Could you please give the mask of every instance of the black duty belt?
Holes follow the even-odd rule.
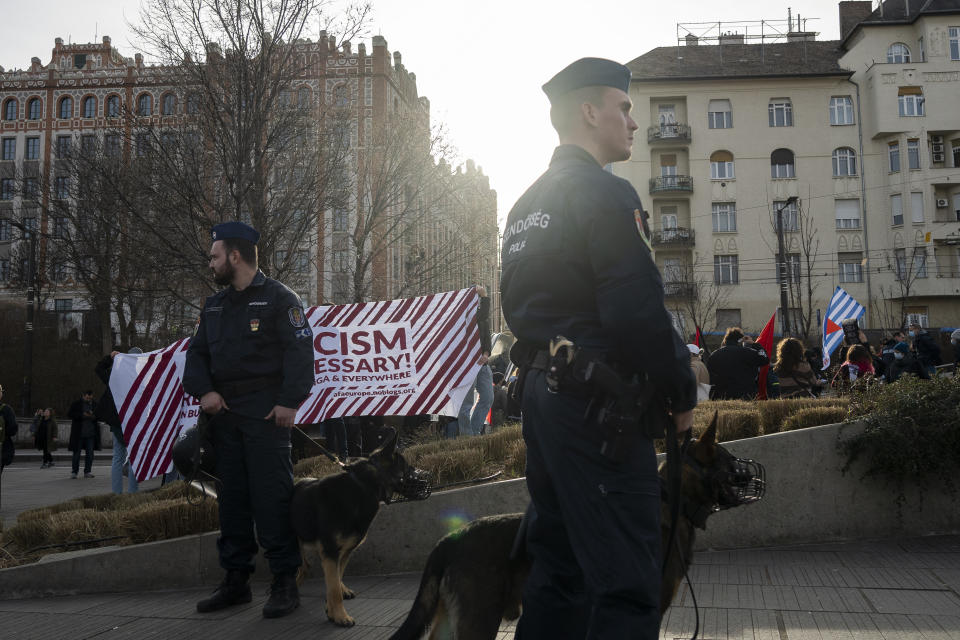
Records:
[[[214,388],[224,399],[234,398],[261,391],[278,387],[282,385],[282,378],[278,376],[265,376],[259,377],[215,383]]]

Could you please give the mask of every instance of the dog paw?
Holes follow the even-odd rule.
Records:
[[[350,616],[344,612],[339,615],[332,615],[328,612],[327,616],[328,620],[339,626],[344,627],[351,627],[356,624],[355,620]]]
[[[341,584],[342,597],[346,600],[352,599],[356,597],[356,593],[345,585]]]

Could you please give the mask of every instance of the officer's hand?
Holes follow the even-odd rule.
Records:
[[[485,353],[481,353],[480,357],[478,359],[478,364],[482,365],[486,365],[489,360],[489,354]]]
[[[221,395],[214,390],[203,395],[200,400],[201,407],[204,412],[211,415],[215,415],[223,410],[229,410],[229,408]]]
[[[677,433],[682,433],[691,429],[693,422],[693,409],[682,412],[674,412],[672,415],[676,428]]]
[[[265,418],[267,421],[273,419],[277,425],[281,427],[292,428],[294,425],[294,421],[296,414],[296,409],[286,407],[279,405],[275,405],[273,409]]]
[[[111,360],[112,359],[114,359],[117,354],[121,352],[115,350],[110,353]]]

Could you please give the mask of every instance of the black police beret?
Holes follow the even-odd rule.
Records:
[[[248,241],[256,245],[260,236],[259,232],[252,227],[244,223],[236,221],[230,221],[218,224],[213,227],[211,233],[213,241],[231,239],[240,239]]]
[[[626,66],[610,60],[598,58],[583,58],[574,62],[562,70],[541,87],[551,102],[563,95],[577,89],[589,86],[608,86],[628,92],[631,76],[631,72]]]

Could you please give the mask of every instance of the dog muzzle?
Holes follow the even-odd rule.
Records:
[[[404,500],[425,500],[431,495],[430,474],[427,470],[414,469],[410,469],[404,476],[396,492],[402,496]]]
[[[730,462],[730,468],[726,471],[727,481],[721,483],[722,489],[719,502],[715,507],[717,511],[751,503],[761,500],[765,492],[765,470],[763,465],[751,459],[733,458]]]

